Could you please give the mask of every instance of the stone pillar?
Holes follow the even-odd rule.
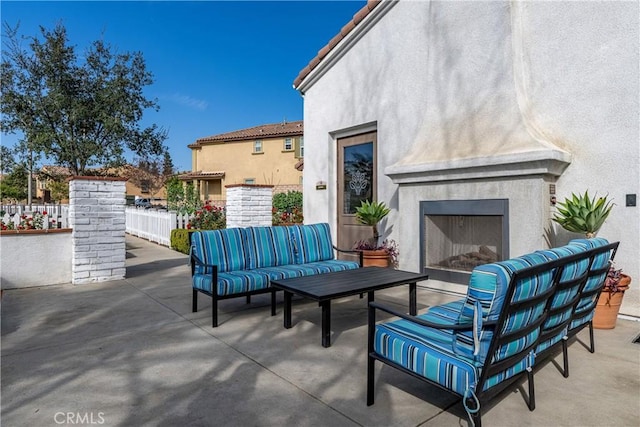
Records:
[[[273,186],[268,185],[240,184],[238,185],[226,185],[226,192],[227,199],[226,204],[226,216],[227,228],[231,228],[255,226],[272,226],[272,198]]]
[[[125,218],[125,183],[126,179],[122,178],[90,177],[74,177],[70,179],[69,192],[70,201],[69,214],[69,222],[72,229],[72,284],[81,284],[122,279],[125,277],[125,257],[126,253],[125,240],[126,223]]]

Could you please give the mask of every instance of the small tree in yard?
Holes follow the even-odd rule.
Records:
[[[157,101],[144,98],[143,88],[153,83],[152,75],[147,70],[141,53],[115,53],[101,40],[96,41],[79,57],[74,46],[69,44],[65,27],[60,24],[50,31],[40,26],[41,37],[29,37],[29,49],[23,48],[16,28],[4,23],[2,58],[0,80],[0,129],[5,133],[21,132],[29,151],[46,155],[58,165],[68,167],[73,175],[83,175],[92,165],[112,166],[123,163],[125,148],[141,157],[164,154],[167,133],[155,125],[145,128],[138,126],[145,109],[158,109]]]

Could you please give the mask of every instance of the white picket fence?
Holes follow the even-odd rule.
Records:
[[[12,221],[16,226],[20,224],[23,214],[32,219],[34,213],[46,213],[43,225],[43,229],[56,228],[69,228],[69,205],[47,204],[44,205],[33,205],[29,211],[29,205],[0,205],[0,210],[3,213],[1,218],[3,223],[7,224]]]
[[[185,228],[190,219],[194,215],[178,214],[176,212],[130,207],[126,207],[125,211],[126,225],[126,232],[132,235],[166,246],[170,246],[170,238],[172,230],[178,228]]]

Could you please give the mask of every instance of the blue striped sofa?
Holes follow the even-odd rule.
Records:
[[[466,298],[450,303],[432,307],[424,314],[411,316],[374,302],[369,307],[368,363],[367,374],[367,405],[373,405],[375,395],[375,361],[380,361],[460,397],[473,426],[481,426],[481,406],[506,388],[514,386],[525,375],[529,385],[529,410],[535,409],[535,399],[533,375],[536,362],[562,343],[566,362],[566,338],[573,323],[593,317],[585,312],[593,309],[592,298],[584,295],[590,289],[600,289],[603,285],[609,263],[616,251],[618,243],[609,244],[605,239],[574,240],[564,247],[536,252],[508,260],[479,266],[471,272]],[[376,324],[376,311],[389,312],[400,319]],[[565,374],[569,370],[565,362]]]
[[[333,246],[329,226],[326,222],[318,224],[266,227],[232,228],[219,230],[198,231],[191,234],[192,311],[197,312],[197,297],[200,292],[212,298],[212,327],[218,327],[217,302],[223,299],[246,296],[249,303],[251,295],[271,292],[271,313],[275,315],[275,290],[270,285],[270,280],[290,278],[359,268],[362,263],[335,259],[335,251],[346,252]]]

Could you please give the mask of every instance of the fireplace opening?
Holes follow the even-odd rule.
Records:
[[[508,199],[483,199],[481,200],[444,200],[420,202],[420,214],[421,222],[420,235],[421,270],[429,274],[430,278],[455,283],[467,284],[471,272],[476,266],[507,259],[509,255],[508,240]]]

